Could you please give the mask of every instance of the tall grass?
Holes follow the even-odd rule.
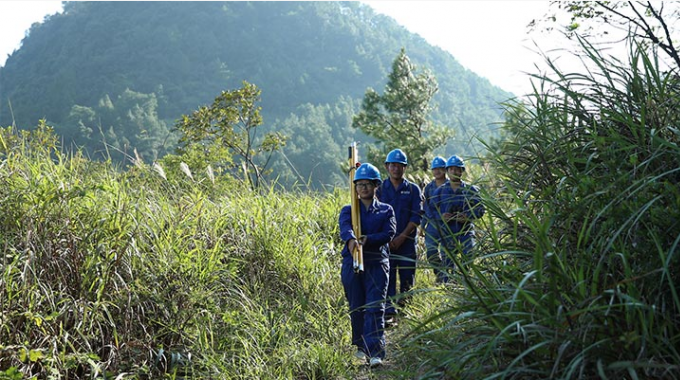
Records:
[[[492,169],[485,187],[488,214],[480,228],[485,232],[475,259],[456,258],[460,268],[455,286],[432,291],[430,296],[439,308],[426,308],[415,322],[404,354],[422,363],[421,378],[482,379],[572,379],[576,378],[629,379],[680,379],[680,301],[678,297],[680,224],[680,129],[680,85],[677,74],[660,70],[655,53],[633,46],[627,64],[602,55],[585,41],[580,42],[592,69],[583,73],[563,73],[553,65],[553,75],[536,76],[541,80],[529,104],[507,103],[506,141],[493,146],[487,159]]]
[[[2,267],[0,277],[0,375],[12,378],[129,378],[312,379],[351,378],[356,369],[349,362],[349,326],[338,273],[340,258],[336,251],[337,214],[342,203],[339,193],[321,195],[284,193],[253,194],[231,182],[202,181],[197,174],[190,178],[175,168],[165,168],[166,178],[142,162],[124,171],[74,155],[67,158],[56,149],[56,138],[44,123],[34,132],[18,132],[8,128],[0,130],[0,179]]]
[[[169,156],[153,167],[139,162],[125,170],[60,153],[50,129],[42,122],[33,133],[0,128],[0,244],[3,253],[0,277],[0,376],[8,378],[148,378],[283,379],[389,378],[476,379],[680,379],[680,299],[678,295],[680,227],[680,82],[676,73],[660,71],[655,52],[632,47],[628,63],[606,57],[582,40],[590,71],[565,74],[553,65],[554,74],[543,76],[529,103],[508,102],[504,141],[488,145],[492,153],[483,160],[489,172],[478,176],[488,214],[479,222],[477,254],[463,258],[449,252],[457,267],[451,284],[433,287],[431,272],[423,272],[398,329],[388,331],[388,366],[377,372],[360,371],[350,360],[348,312],[339,279],[337,215],[346,193],[311,194],[273,191],[255,194],[225,176],[182,164],[181,157]]]

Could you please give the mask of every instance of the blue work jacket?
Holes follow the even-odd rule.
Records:
[[[361,231],[362,235],[366,236],[366,240],[363,246],[363,255],[365,263],[387,261],[389,257],[389,252],[388,243],[392,240],[396,233],[396,223],[394,211],[390,205],[374,199],[370,206],[367,209],[362,202],[359,202],[360,210]],[[352,227],[351,218],[351,205],[346,205],[341,210],[339,217],[340,237],[345,243],[351,239],[358,239]],[[352,259],[351,254],[346,243],[341,254],[344,259]]]
[[[377,189],[376,196],[380,201],[391,205],[395,213],[397,226],[396,227],[397,235],[406,229],[407,225],[412,222],[419,226],[422,219],[422,196],[420,188],[416,184],[404,179],[396,190],[388,178]],[[397,251],[391,253],[402,254],[411,254],[415,253],[416,236],[417,228],[409,235],[410,239],[401,246]]]
[[[481,200],[478,187],[462,181],[460,187],[454,191],[448,181],[436,189],[432,197],[432,204],[434,208],[433,216],[439,225],[441,235],[449,231],[453,234],[463,233],[464,234],[474,234],[474,228],[473,219],[477,219],[483,216],[485,212],[485,208]],[[445,231],[445,224],[442,220],[442,214],[447,213],[454,213],[461,212],[465,214],[470,221],[463,223],[453,220],[447,222],[448,230]]]
[[[428,223],[433,224],[432,222],[436,219],[436,211],[434,207],[433,200],[432,198],[437,187],[436,180],[433,180],[424,187],[423,192],[423,215],[421,223],[421,227],[426,228]],[[443,184],[448,186],[448,181]]]

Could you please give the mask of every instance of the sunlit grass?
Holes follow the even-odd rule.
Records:
[[[433,290],[412,322],[414,328],[403,347],[405,357],[417,357],[416,363],[424,363],[421,378],[484,379],[554,379],[591,378],[680,379],[679,325],[680,305],[677,294],[680,232],[678,217],[680,166],[677,101],[678,78],[655,67],[656,60],[640,50],[632,50],[630,66],[610,62],[583,40],[584,52],[602,71],[563,74],[554,66],[555,76],[544,78],[530,105],[508,103],[507,142],[490,146],[488,181],[484,182],[487,215],[478,226],[483,233],[474,258],[454,257],[459,270],[453,281],[456,286]]]
[[[164,170],[165,179],[154,168],[141,165],[122,172],[105,164],[92,163],[77,156],[65,157],[56,151],[20,138],[7,128],[2,139],[14,142],[3,151],[0,175],[5,186],[0,191],[3,206],[2,233],[3,258],[0,299],[2,310],[0,337],[0,373],[42,377],[52,373],[69,378],[89,378],[102,375],[141,378],[167,377],[268,379],[295,378],[350,378],[356,369],[346,358],[350,353],[346,306],[338,277],[340,260],[336,247],[338,213],[341,203],[339,194],[254,194],[230,184],[224,188],[232,190],[218,197],[209,197],[212,184],[175,176],[179,170]]]
[[[0,375],[10,379],[33,378],[406,379],[564,379],[581,378],[680,379],[680,298],[678,294],[680,229],[680,143],[677,77],[659,70],[654,57],[634,49],[628,66],[607,60],[584,41],[585,53],[603,72],[561,73],[543,78],[529,104],[507,103],[506,140],[491,144],[482,166],[470,165],[472,180],[481,187],[487,214],[477,222],[478,246],[470,258],[450,254],[457,267],[450,284],[435,285],[431,266],[419,261],[416,285],[395,329],[387,331],[387,365],[372,372],[352,361],[347,307],[340,281],[338,212],[349,196],[341,190],[323,194],[269,190],[254,193],[227,176],[193,169],[178,157],[169,157],[151,166],[139,161],[124,170],[57,151],[56,138],[43,122],[32,133],[0,128],[0,244],[3,254],[0,271]]]

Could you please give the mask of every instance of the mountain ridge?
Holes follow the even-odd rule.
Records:
[[[89,109],[97,116],[101,114],[96,108],[106,96],[115,103],[127,91],[154,95],[157,104],[148,103],[148,113],[155,113],[168,129],[181,116],[209,102],[222,91],[237,88],[244,80],[257,85],[262,91],[262,109],[270,128],[283,128],[291,115],[297,115],[301,106],[319,107],[345,101],[352,103],[348,112],[354,112],[367,88],[382,90],[393,59],[403,47],[418,68],[432,71],[439,83],[433,120],[458,130],[462,140],[489,133],[489,126],[501,118],[498,103],[512,96],[459,64],[451,54],[412,33],[389,17],[375,12],[367,4],[348,2],[65,2],[63,12],[47,17],[43,23],[34,24],[22,45],[0,68],[0,126],[14,123],[26,129],[44,117],[63,134],[73,135],[79,146],[88,145],[74,125],[80,123],[89,130],[97,129],[73,109],[77,106]],[[357,134],[346,125],[331,125],[337,145],[346,143],[336,138]],[[125,130],[111,123],[97,127],[114,133]]]

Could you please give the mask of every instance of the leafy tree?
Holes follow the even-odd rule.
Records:
[[[416,74],[416,66],[412,64],[403,47],[391,66],[392,70],[389,75],[384,94],[380,95],[372,89],[367,90],[361,107],[362,111],[353,118],[352,127],[357,128],[377,140],[378,148],[369,148],[368,155],[369,160],[373,162],[381,162],[388,151],[397,148],[404,148],[407,152],[410,162],[416,164],[416,168],[427,172],[428,166],[428,155],[436,148],[445,145],[448,139],[453,137],[453,130],[435,124],[427,117],[432,109],[430,103],[438,88],[437,81],[428,70]]]
[[[353,141],[359,140],[350,126],[351,118],[358,106],[358,102],[341,98],[333,105],[326,104],[320,105],[305,104],[297,108],[296,112],[277,124],[280,131],[291,138],[287,142],[286,147],[280,151],[284,157],[275,164],[275,172],[280,183],[290,184],[303,182],[315,189],[340,185],[346,187],[346,173],[342,170],[328,170],[337,168],[346,166],[346,150],[341,148],[348,146]]]
[[[159,119],[157,112],[158,102],[155,94],[144,94],[127,89],[112,101],[108,94],[104,95],[95,107],[89,107],[82,105],[73,105],[65,122],[60,124],[55,130],[68,142],[83,148],[93,157],[104,152],[104,158],[122,161],[135,150],[142,156],[152,160],[156,160],[167,152],[167,147],[175,145],[175,140],[165,122]]]
[[[154,132],[150,99],[133,100],[139,109],[120,103],[127,89],[140,94],[155,94],[154,117],[171,128],[183,114],[189,114],[202,105],[210,104],[223,89],[239,88],[243,80],[257,84],[262,91],[262,116],[267,122],[260,134],[274,126],[269,120],[284,120],[293,114],[306,121],[305,105],[329,106],[335,116],[338,109],[349,114],[331,117],[325,110],[325,117],[336,145],[345,146],[350,136],[357,135],[365,147],[373,141],[359,131],[347,132],[358,107],[350,110],[339,98],[361,103],[367,88],[383,89],[395,57],[403,46],[413,61],[428,68],[437,78],[437,90],[430,102],[438,106],[427,116],[430,120],[456,129],[456,139],[450,139],[446,150],[467,154],[476,150],[473,138],[497,131],[484,127],[499,121],[503,110],[496,103],[511,96],[463,67],[449,54],[411,33],[388,17],[375,13],[368,5],[357,2],[66,2],[62,12],[33,25],[19,50],[12,54],[0,70],[0,124],[29,127],[44,117],[69,144],[72,140],[97,156],[120,161],[135,148],[147,162],[176,149],[176,135]],[[301,171],[300,176],[316,183],[333,183],[316,167],[311,165],[312,173]],[[269,168],[291,169],[281,154],[274,154]],[[285,152],[290,161],[304,160],[305,147],[295,152]],[[328,152],[323,143],[308,152]],[[98,102],[110,96],[107,108]],[[315,124],[300,130],[316,130]]]
[[[669,24],[667,20],[676,20],[680,15],[680,8],[677,2],[653,2],[633,1],[621,2],[599,1],[552,1],[551,5],[562,11],[566,12],[570,17],[570,21],[563,30],[567,37],[573,38],[577,33],[584,36],[594,33],[601,36],[610,34],[612,30],[619,30],[644,46],[656,46],[672,60],[676,68],[680,68],[680,56],[674,42],[678,41],[673,35],[673,23]],[[549,21],[547,30],[552,30],[551,23],[557,21],[556,15],[550,15],[545,19]],[[609,28],[601,28],[602,24]]]
[[[487,156],[492,177],[485,189],[491,192],[485,203],[493,222],[488,224],[489,235],[480,240],[480,255],[469,261],[471,270],[459,265],[465,290],[456,299],[454,306],[443,311],[441,326],[441,341],[426,346],[438,375],[444,369],[448,378],[622,378],[659,379],[678,378],[680,327],[679,269],[680,213],[680,183],[679,77],[660,63],[661,49],[642,42],[631,33],[628,37],[629,54],[627,62],[609,56],[578,34],[578,57],[583,59],[584,70],[562,71],[546,57],[552,73],[534,76],[539,79],[533,95],[507,104],[506,138]]]
[[[176,126],[181,133],[180,144],[180,152],[186,152],[191,149],[195,149],[197,145],[205,148],[207,153],[212,149],[218,151],[222,154],[226,153],[240,157],[245,179],[253,189],[260,187],[264,179],[265,169],[270,161],[273,153],[285,145],[286,137],[277,132],[267,132],[261,140],[257,139],[258,126],[262,125],[261,108],[257,104],[260,100],[261,91],[254,85],[244,81],[241,89],[230,91],[223,91],[210,106],[203,106],[189,115],[182,115],[181,121]],[[265,155],[261,164],[258,163],[261,154]],[[217,155],[211,154],[208,159]]]

